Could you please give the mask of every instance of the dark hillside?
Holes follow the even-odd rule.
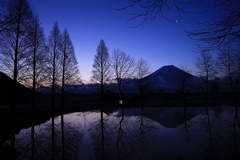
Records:
[[[12,88],[12,83],[13,83],[12,79],[5,74],[1,72],[0,73],[0,105],[3,104],[11,104]],[[17,103],[20,104],[28,104],[30,102],[31,94],[31,90],[30,90],[23,85],[19,83],[17,85],[17,96],[18,94]]]

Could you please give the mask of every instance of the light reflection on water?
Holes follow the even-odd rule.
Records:
[[[240,124],[238,116],[240,112],[235,107],[225,106],[219,107],[190,107],[186,108],[182,107],[160,108],[121,108],[109,114],[105,114],[102,110],[96,110],[84,112],[78,112],[59,116],[51,119],[45,123],[25,129],[22,129],[19,134],[5,143],[15,148],[21,153],[18,159],[106,159],[194,159],[206,159],[221,158],[225,159],[240,158]]]

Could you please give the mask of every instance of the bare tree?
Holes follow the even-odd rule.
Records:
[[[221,73],[220,73],[222,77],[227,79],[228,87],[229,85],[230,89],[234,96],[235,101],[235,105],[237,105],[237,92],[239,87],[240,79],[240,59],[239,50],[233,50],[235,49],[228,47],[226,47],[219,51],[218,55],[217,66],[218,64],[220,71],[221,69]]]
[[[30,27],[32,20],[32,11],[29,4],[27,0],[9,0],[6,4],[6,22],[10,16],[12,21],[7,25],[7,29],[3,30],[0,37],[1,39],[1,52],[2,56],[0,57],[2,62],[1,69],[11,77],[13,78],[13,82],[12,89],[13,87],[12,96],[12,100],[11,113],[15,112],[16,107],[17,91],[17,82],[23,82],[26,76],[26,71],[24,71],[26,68],[26,60],[29,47],[27,42],[27,38],[29,34],[28,30]]]
[[[36,88],[43,84],[45,80],[45,70],[46,58],[45,58],[47,54],[46,53],[46,41],[43,29],[40,25],[38,14],[37,16],[36,14],[32,22],[33,25],[31,27],[29,31],[30,32],[29,41],[30,48],[29,53],[28,60],[29,80],[27,84],[32,88],[32,110],[36,109],[35,108],[35,97]]]
[[[212,56],[209,52],[202,52],[200,56],[198,58],[197,56],[196,66],[198,70],[199,75],[203,78],[205,89],[203,90],[205,95],[205,103],[207,104],[209,89],[209,80],[213,79],[216,74],[215,63],[215,62]]]
[[[189,36],[196,41],[200,48],[206,50],[217,50],[223,46],[233,45],[237,42],[239,45],[240,31],[240,22],[239,18],[240,10],[240,1],[236,0],[216,0],[209,4],[211,4],[210,8],[213,14],[212,13],[213,16],[208,17],[204,18],[204,21],[195,20],[195,21],[197,25],[196,29],[190,31],[186,31]]]
[[[184,108],[186,106],[187,100],[186,101],[187,95],[186,95],[190,90],[190,82],[192,75],[190,73],[191,71],[186,68],[188,67],[184,66],[182,66],[179,68],[183,71],[181,72],[180,72],[176,75],[176,79],[177,77],[179,81],[178,82],[178,87],[177,92],[179,92],[182,96]]]
[[[0,0],[0,33],[9,29],[10,25],[14,22],[14,17],[9,14],[9,7],[8,9],[9,5],[8,7],[9,0],[8,1],[4,0]]]
[[[81,82],[80,77],[80,73],[78,68],[78,64],[75,56],[74,47],[70,38],[70,36],[66,28],[63,33],[62,50],[62,57],[61,61],[62,69],[62,81],[61,100],[61,107],[63,110],[64,101],[65,89],[66,91],[65,87],[66,83],[68,85],[78,84]]]
[[[193,13],[189,10],[185,8],[190,5],[190,4],[195,5],[200,2],[193,0],[195,1],[188,0],[181,2],[174,0],[140,0],[142,1],[136,0],[127,0],[129,1],[128,5],[126,5],[120,8],[115,8],[111,7],[112,9],[119,10],[126,10],[134,8],[138,8],[139,11],[138,12],[134,12],[130,11],[130,12],[126,14],[130,16],[128,22],[134,20],[138,20],[137,23],[138,21],[137,25],[133,26],[136,27],[143,26],[148,20],[153,21],[159,16],[163,17],[165,19],[170,21],[171,19],[168,18],[167,13],[173,10],[177,10],[179,15],[179,16],[183,13]]]
[[[54,109],[55,101],[55,94],[56,90],[55,86],[56,84],[60,84],[61,80],[61,70],[60,63],[62,48],[62,36],[59,29],[58,24],[59,23],[55,22],[53,27],[48,38],[48,43],[49,61],[49,69],[51,78],[49,77],[52,84],[52,104],[51,108]]]
[[[123,51],[119,49],[114,49],[112,53],[111,62],[111,66],[113,70],[113,78],[117,81],[118,89],[120,94],[120,98],[123,99],[123,93],[122,86],[126,81],[127,78],[131,78],[133,76],[135,67],[135,62],[133,58],[128,55]]]
[[[197,26],[192,30],[187,29],[185,30],[188,35],[189,36],[196,41],[200,48],[206,50],[217,50],[221,46],[225,45],[230,44],[237,41],[239,42],[240,32],[240,23],[239,19],[240,9],[240,1],[236,0],[214,0],[210,1],[206,0],[186,0],[182,1],[170,0],[128,0],[129,4],[119,8],[112,8],[118,10],[130,10],[128,14],[130,17],[128,21],[137,20],[135,27],[143,26],[145,22],[150,21],[154,21],[157,17],[162,17],[168,20],[172,21],[172,19],[167,17],[171,16],[171,11],[177,11],[178,15],[184,14],[188,16]],[[138,12],[130,11],[134,8],[138,8]],[[211,13],[208,17],[204,15],[207,11]],[[204,16],[204,18],[200,19],[201,16]]]
[[[104,84],[105,85],[108,80],[109,82],[110,76],[110,72],[109,57],[108,48],[107,48],[103,39],[101,39],[99,44],[97,48],[97,53],[94,57],[94,61],[93,66],[91,81],[100,85],[101,86],[97,88],[98,93],[100,93],[100,103],[102,106],[103,102],[103,94],[105,90]]]
[[[138,85],[140,93],[141,101],[141,105],[143,102],[143,96],[144,88],[148,86],[148,83],[147,82],[143,82],[143,78],[149,74],[150,74],[151,70],[150,65],[147,61],[142,58],[138,61],[136,68],[136,77],[138,80]]]

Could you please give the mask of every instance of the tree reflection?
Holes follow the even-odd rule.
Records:
[[[218,151],[220,149],[219,146],[219,142],[218,144],[217,139],[219,139],[219,135],[217,133],[220,131],[217,131],[212,121],[211,120],[212,118],[210,116],[209,109],[207,105],[206,104],[205,111],[206,115],[202,121],[202,124],[205,128],[205,132],[209,135],[202,138],[204,138],[202,144],[205,154],[206,154],[206,158],[210,159],[214,159],[219,158]],[[215,132],[212,130],[215,129]]]
[[[144,116],[144,108],[141,108],[141,111],[139,116],[135,117],[126,117],[124,113],[125,113],[125,109],[123,106],[121,109],[121,117],[116,128],[118,128],[116,140],[116,156],[120,159],[130,159],[134,157],[134,159],[141,158],[139,157],[143,152],[144,154],[147,149],[151,148],[151,141],[152,143],[154,137],[150,135],[156,128],[153,121],[149,119]]]
[[[205,154],[207,159],[239,159],[240,157],[240,129],[238,112],[239,112],[237,107],[234,108],[234,112],[233,115],[229,114],[233,112],[225,112],[224,116],[225,118],[224,119],[220,121],[220,119],[216,122],[217,118],[220,118],[219,110],[220,109],[215,107],[215,110],[217,110],[217,115],[214,111],[215,114],[211,114],[211,110],[210,113],[208,107],[206,107],[206,116],[202,120],[202,124],[205,128],[205,133],[207,133],[207,135],[203,137],[202,145],[204,148]],[[231,109],[229,105],[227,109]]]
[[[121,107],[121,118],[117,127],[118,129],[116,144],[116,150],[117,150],[116,154],[119,160],[120,159],[128,158],[132,155],[136,153],[136,142],[135,135],[133,135],[133,131],[132,130],[130,130],[134,128],[130,125],[129,124],[125,118],[124,113],[124,107]]]
[[[104,117],[103,112],[101,109],[100,113],[100,117],[98,120],[91,124],[89,129],[90,135],[93,141],[94,152],[95,154],[96,159],[112,159],[116,157],[112,157],[113,155],[113,150],[112,146],[113,138],[114,133],[113,135],[108,119],[108,115]]]
[[[190,128],[193,126],[194,122],[190,120],[189,119],[187,115],[186,108],[185,104],[183,107],[183,116],[180,120],[182,124],[181,126],[180,124],[180,132],[181,130],[180,136],[184,142],[189,142],[193,140],[192,137],[193,139]]]
[[[157,128],[154,124],[154,122],[150,119],[146,118],[144,115],[145,111],[144,113],[144,109],[145,108],[141,107],[141,114],[139,116],[139,120],[140,122],[138,136],[137,134],[140,144],[140,150],[144,152],[148,149],[151,148],[151,142],[153,141],[153,137],[150,134],[156,130]]]
[[[32,153],[31,154],[31,159],[34,160],[35,150],[35,142],[34,135],[35,133],[34,126],[31,126],[31,143],[32,141],[31,149]]]
[[[229,132],[229,136],[226,140],[226,145],[227,151],[226,151],[230,157],[228,158],[235,159],[239,159],[240,157],[240,123],[238,113],[238,108],[239,107],[235,106],[235,113],[233,118],[233,122],[229,121],[228,130],[229,128],[228,134]]]
[[[83,138],[83,132],[80,132],[78,126],[71,126],[71,125],[70,121],[69,123],[64,122],[64,116],[62,113],[61,118],[61,126],[62,144],[62,159],[67,159],[71,160],[79,158],[77,156],[77,154],[79,149],[79,145]],[[77,125],[79,125],[78,123]]]
[[[68,159],[70,160],[77,159],[80,143],[83,137],[83,133],[79,132],[78,126],[73,126],[69,123],[64,122],[64,115],[61,115],[61,118],[57,118],[51,117],[51,120],[43,124],[35,126],[31,126],[30,128],[21,130],[20,135],[19,133],[16,137],[14,136],[9,144],[21,154],[16,158],[20,160],[31,159],[35,160],[50,159]]]
[[[91,124],[89,129],[90,135],[93,141],[93,145],[96,159],[130,159],[134,158],[135,159],[142,154],[142,152],[150,148],[151,144],[152,138],[154,138],[151,134],[156,128],[153,121],[149,119],[144,116],[144,109],[142,108],[140,115],[136,117],[134,116],[125,116],[126,111],[123,106],[120,110],[120,117],[114,117],[114,118],[110,116],[104,115],[102,111],[100,113],[100,118],[96,121]]]

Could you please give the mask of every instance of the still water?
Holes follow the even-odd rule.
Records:
[[[231,106],[220,106],[218,107],[185,107],[137,108],[120,108],[111,112],[106,110],[93,110],[89,111],[72,113],[51,118],[46,123],[30,127],[22,130],[10,140],[5,143],[15,148],[20,154],[17,159],[35,159],[39,160],[56,159],[82,159],[151,159],[187,160],[198,159],[240,159],[240,134],[239,109]]]

